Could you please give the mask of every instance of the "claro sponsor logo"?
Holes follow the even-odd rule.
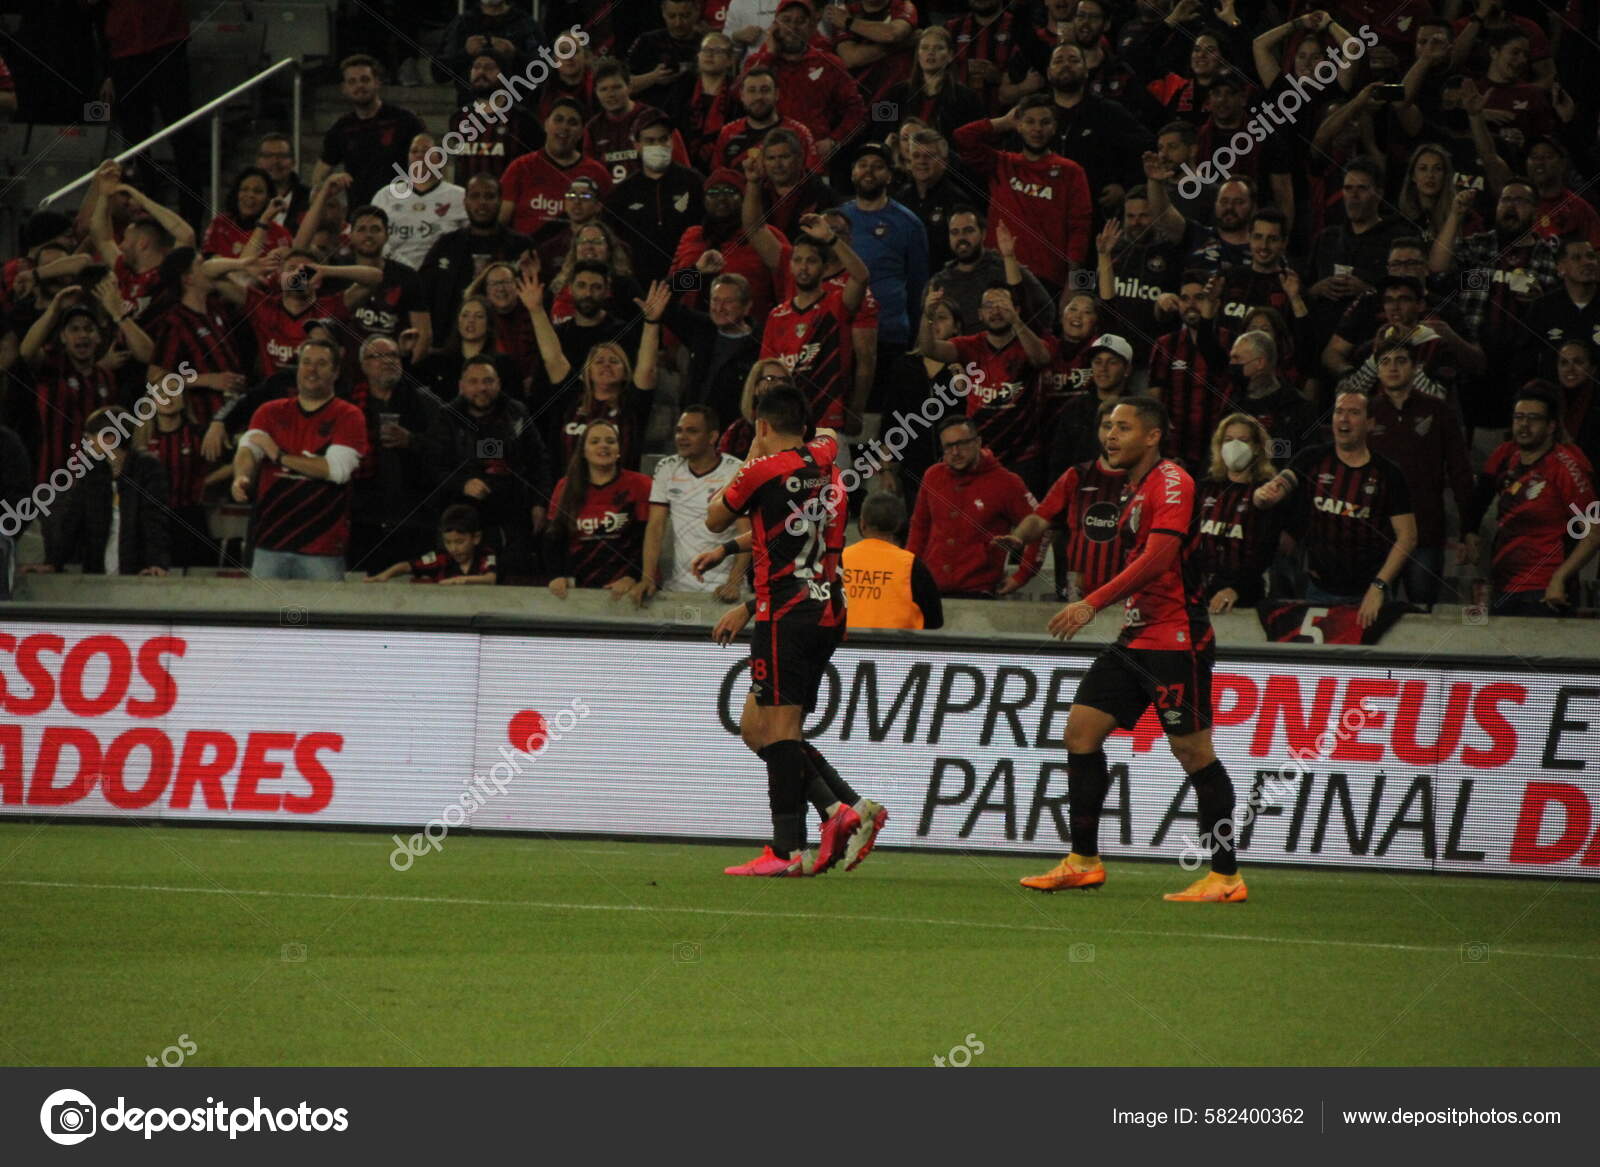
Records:
[[[1529,690],[1520,681],[1437,681],[1272,672],[1255,676],[1219,671],[1214,678],[1215,724],[1236,784],[1255,808],[1253,820],[1240,829],[1239,847],[1246,851],[1258,830],[1271,830],[1273,853],[1381,858],[1395,848],[1430,859],[1483,862],[1487,854],[1467,845],[1475,789],[1481,781],[1504,781],[1506,766],[1541,755],[1546,769],[1581,768],[1590,722],[1579,718],[1577,701],[1600,707],[1600,690],[1569,685],[1558,690],[1540,740],[1523,741],[1507,713],[1529,703]],[[966,839],[980,825],[1002,828],[1006,840],[1068,839],[1066,757],[1061,744],[1068,709],[1088,663],[1051,669],[916,662],[904,673],[866,657],[843,675],[831,664],[807,736],[925,746],[928,772],[916,837]],[[1578,866],[1600,866],[1600,812],[1582,786],[1534,780],[1520,790],[1521,806],[1508,853],[1489,860],[1544,865],[1578,857]],[[1123,846],[1159,848],[1178,844],[1199,822],[1191,790],[1170,769],[1161,777],[1138,775],[1147,805],[1153,788],[1166,803],[1154,828],[1137,831],[1128,764],[1113,762],[1106,816]],[[1166,751],[1152,710],[1130,731],[1117,731],[1136,755]],[[748,662],[738,662],[724,675],[719,709],[724,730],[734,735],[739,679]],[[985,758],[969,757],[974,737]]]
[[[187,641],[171,635],[137,639],[107,633],[70,639],[47,631],[21,637],[0,631],[0,706],[11,719],[69,715],[77,725],[0,724],[0,804],[56,807],[79,803],[98,787],[111,807],[139,811],[162,803],[169,808],[313,814],[329,806],[335,782],[323,758],[344,748],[340,732],[282,732],[182,726],[172,715],[181,695],[171,663],[185,655]],[[118,713],[150,724],[114,729],[95,720]]]

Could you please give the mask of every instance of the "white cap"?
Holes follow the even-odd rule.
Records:
[[[1096,337],[1091,343],[1088,350],[1091,355],[1098,350],[1108,351],[1120,357],[1131,365],[1133,361],[1133,351],[1128,341],[1121,336],[1107,333]]]

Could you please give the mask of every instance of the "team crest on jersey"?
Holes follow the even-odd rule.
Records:
[[[1136,502],[1128,512],[1127,526],[1129,531],[1133,533],[1137,533],[1140,521],[1142,508],[1142,501]]]
[[[802,321],[796,323],[794,327],[794,335],[798,338],[803,338],[809,329],[809,325],[806,322]]]
[[[808,73],[808,76],[811,81],[816,81],[820,79],[823,73],[823,68],[819,66]]]
[[[434,212],[436,216],[442,218],[449,213],[450,206],[449,202],[435,203]]]
[[[1544,479],[1535,479],[1528,483],[1526,491],[1526,498],[1531,501],[1537,498],[1544,490],[1546,483]]]
[[[1363,485],[1363,494],[1371,495],[1375,493],[1377,488],[1377,482],[1370,480]]]
[[[1152,255],[1147,258],[1146,265],[1147,270],[1154,272],[1159,272],[1165,269],[1167,265],[1166,259],[1160,255]]]
[[[1418,419],[1414,426],[1415,432],[1419,437],[1426,435],[1431,429],[1433,419],[1431,416]]]
[[[684,192],[676,197],[673,201],[673,207],[676,212],[680,214],[686,212],[688,206],[689,198],[688,192]]]
[[[888,223],[880,222],[874,226],[873,234],[875,237],[882,238],[888,233]]]

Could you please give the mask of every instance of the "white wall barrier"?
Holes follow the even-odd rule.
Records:
[[[0,626],[0,814],[418,826],[459,805],[465,826],[496,830],[760,838],[766,834],[765,773],[733,733],[746,685],[743,650],[681,639],[14,621]],[[1301,659],[1219,661],[1215,687],[1217,749],[1241,790],[1255,790],[1258,808],[1239,836],[1245,860],[1600,878],[1600,674],[1538,672],[1528,665],[1443,661],[1415,669],[1333,663],[1314,650]],[[1092,654],[1067,651],[967,651],[859,643],[839,650],[809,731],[856,787],[892,807],[884,844],[1062,853],[1066,829],[1066,765],[1060,738],[1075,687]],[[1132,732],[1107,743],[1114,782],[1100,839],[1107,854],[1180,857],[1197,846],[1196,808],[1151,714]]]

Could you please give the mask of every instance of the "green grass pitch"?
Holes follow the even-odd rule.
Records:
[[[1042,895],[1017,888],[1016,879],[1050,865],[1037,858],[876,851],[859,870],[807,880],[730,879],[720,871],[756,848],[595,840],[457,836],[398,874],[387,863],[393,841],[377,833],[0,823],[0,1002],[0,1061],[12,1065],[141,1065],[187,1039],[192,1065],[930,1065],[973,1037],[971,1065],[1600,1065],[1600,885],[1575,881],[1523,881],[1283,868],[1246,869],[1253,900],[1245,906],[1174,905],[1159,898],[1189,880],[1176,865],[1113,861],[1105,891]]]

